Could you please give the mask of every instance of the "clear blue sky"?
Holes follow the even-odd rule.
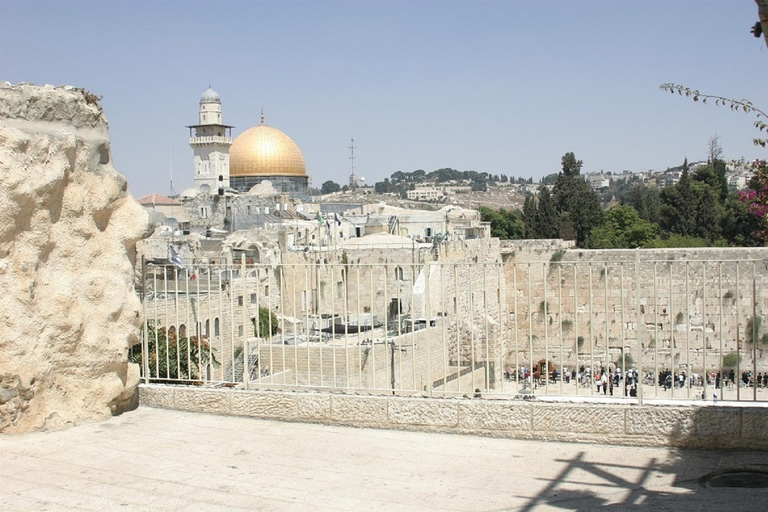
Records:
[[[431,170],[443,167],[537,178],[559,170],[561,155],[572,150],[584,163],[583,171],[662,170],[683,161],[705,159],[708,137],[718,133],[726,158],[764,158],[765,151],[752,145],[754,117],[664,94],[657,86],[672,81],[707,91],[749,100],[768,109],[768,50],[748,32],[758,18],[754,0],[704,1],[370,1],[346,2],[160,1],[0,1],[0,6],[0,81],[80,85],[100,96],[109,121],[115,167],[127,177],[133,195],[169,191],[170,152],[176,192],[192,185],[192,155],[185,126],[196,123],[199,97],[209,84],[222,96],[225,123],[235,125],[235,135],[258,123],[260,108],[265,107],[267,123],[287,133],[302,149],[315,187],[329,179],[345,184],[350,171],[347,146],[352,135],[357,140],[358,174],[374,183],[396,171]]]

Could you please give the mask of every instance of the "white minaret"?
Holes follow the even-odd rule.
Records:
[[[232,126],[224,125],[222,121],[222,114],[221,101],[219,95],[209,87],[203,94],[199,103],[199,124],[190,126],[190,145],[194,152],[194,182],[196,190],[215,194],[220,186],[219,177],[223,178],[223,187],[229,187],[229,147],[232,143],[231,132]]]

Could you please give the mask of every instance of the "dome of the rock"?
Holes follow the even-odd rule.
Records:
[[[230,148],[230,177],[243,176],[305,176],[307,171],[303,155],[293,140],[281,131],[275,128],[262,124],[246,131],[237,137]]]

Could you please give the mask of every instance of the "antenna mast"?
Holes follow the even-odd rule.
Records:
[[[170,134],[169,136],[169,163],[170,185],[170,195],[172,196],[175,194],[173,186],[173,181],[172,160],[172,146],[170,138]]]
[[[359,181],[355,173],[356,169],[356,164],[355,149],[356,149],[354,137],[352,137],[351,140],[350,147],[349,145],[350,154],[349,158],[351,162],[351,174],[349,178],[349,185],[350,189],[354,191],[359,185]]]

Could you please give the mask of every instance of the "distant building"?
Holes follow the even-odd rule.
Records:
[[[268,181],[280,193],[287,194],[292,197],[306,199],[308,195],[308,178],[304,157],[295,142],[283,132],[264,123],[263,111],[260,124],[245,131],[232,141],[231,134],[232,126],[223,124],[221,102],[218,94],[209,87],[200,98],[199,121],[197,125],[187,126],[190,130],[190,144],[194,152],[195,188],[202,193],[216,194],[228,188],[246,193],[254,186]]]

